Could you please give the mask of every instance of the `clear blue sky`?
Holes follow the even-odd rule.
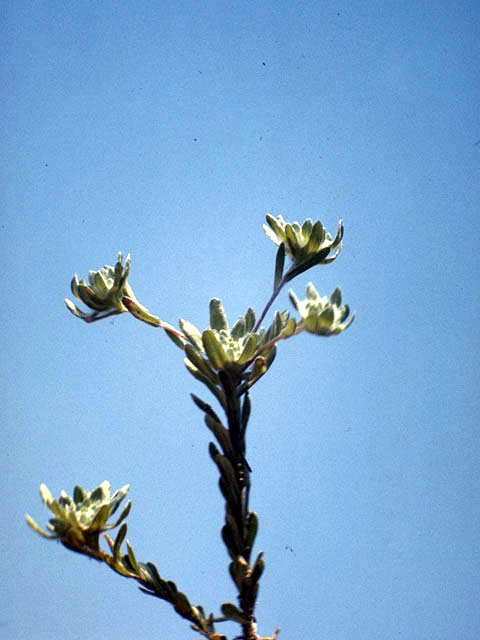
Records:
[[[281,345],[274,367],[254,389],[247,455],[253,471],[252,506],[261,516],[257,548],[265,550],[266,566],[257,611],[261,634],[280,626],[282,640],[386,640],[475,640],[480,636],[478,320],[480,156],[480,35],[477,2],[147,2],[6,1],[2,5],[1,119],[2,369],[3,578],[0,590],[0,638],[7,640],[124,640],[196,637],[165,603],[140,594],[135,584],[34,534],[23,521],[25,511],[43,524],[48,516],[37,491],[44,481],[55,495],[78,484],[91,489],[107,478],[115,488],[130,482],[133,503],[128,536],[140,560],[155,562],[161,573],[210,611],[235,596],[219,535],[223,514],[216,473],[207,452],[209,434],[188,395],[192,390],[208,400],[207,392],[184,370],[181,352],[159,331],[123,316],[87,327],[63,308],[72,275],[113,263],[118,249],[133,254],[131,283],[139,299],[166,320],[187,319],[205,328],[210,297],[221,297],[232,321],[250,305],[260,311],[270,294],[275,250],[260,228],[267,212],[293,220],[320,219],[333,232],[340,217],[346,225],[344,250],[336,262],[301,276],[291,285],[300,296],[309,280],[325,295],[338,285],[358,316],[349,331],[328,340],[306,335]],[[290,306],[285,293],[277,307]]]

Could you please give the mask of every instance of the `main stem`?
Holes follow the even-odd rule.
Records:
[[[246,451],[245,430],[242,421],[241,398],[246,396],[238,394],[242,381],[241,377],[231,373],[222,372],[220,378],[226,401],[226,412],[230,437],[235,457],[234,471],[240,492],[240,508],[233,513],[242,541],[245,541],[246,524],[249,511],[248,511],[250,487],[250,468],[245,457]],[[242,634],[243,640],[257,640],[258,636],[254,612],[256,601],[255,595],[247,588],[239,589],[238,599],[241,610],[247,622],[242,624]],[[242,555],[249,565],[251,571],[250,559],[251,549],[245,545],[242,551]]]

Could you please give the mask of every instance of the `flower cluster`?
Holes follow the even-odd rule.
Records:
[[[275,356],[275,341],[293,335],[296,327],[295,319],[289,317],[288,311],[275,314],[273,322],[268,330],[253,331],[256,317],[252,308],[248,309],[244,316],[240,316],[235,324],[230,328],[223,305],[219,299],[213,298],[210,303],[210,327],[201,332],[191,323],[181,319],[179,323],[186,339],[183,345],[186,357],[185,362],[188,369],[195,377],[203,382],[218,396],[219,371],[228,371],[244,378],[249,387],[269,368]]]
[[[338,334],[347,328],[353,322],[354,314],[347,320],[350,313],[348,305],[341,306],[342,298],[341,291],[338,287],[334,290],[330,297],[320,297],[313,284],[309,283],[306,290],[306,299],[302,301],[298,299],[293,291],[288,292],[292,303],[301,317],[300,328],[304,327],[309,332],[319,335],[328,336]]]
[[[117,527],[127,516],[131,507],[131,501],[127,502],[121,514],[113,524],[107,524],[108,520],[116,511],[129,490],[129,484],[111,494],[109,481],[105,481],[90,493],[78,486],[74,487],[73,498],[62,491],[59,499],[55,500],[45,484],[40,485],[41,498],[54,517],[50,519],[47,525],[48,532],[42,529],[30,516],[26,516],[27,523],[38,533],[44,537],[52,539],[58,539],[66,546],[76,550],[80,550],[85,547],[95,551],[99,549],[99,534]]]
[[[285,252],[292,258],[294,265],[308,264],[308,268],[317,264],[327,264],[333,261],[340,253],[343,234],[343,225],[340,219],[335,239],[327,232],[320,221],[314,222],[308,217],[301,226],[298,222],[289,223],[280,215],[275,218],[267,213],[266,220],[268,225],[263,225],[265,233],[277,246],[284,245]]]
[[[71,282],[71,288],[73,295],[91,309],[94,313],[88,314],[78,308],[70,299],[65,299],[66,306],[74,315],[88,322],[103,318],[107,316],[126,312],[127,309],[121,300],[126,296],[132,300],[136,300],[132,290],[127,281],[130,269],[130,254],[123,265],[123,253],[119,252],[115,267],[108,265],[97,271],[89,271],[88,283],[83,279],[79,281],[76,273]]]

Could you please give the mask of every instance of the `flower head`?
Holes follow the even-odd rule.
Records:
[[[338,287],[334,290],[330,297],[320,297],[312,283],[308,283],[306,291],[307,298],[302,301],[298,299],[293,290],[289,292],[290,299],[301,317],[301,322],[299,326],[304,326],[306,330],[314,334],[327,336],[337,334],[346,329],[353,322],[354,314],[347,321],[350,311],[348,305],[341,306],[341,291]]]
[[[335,259],[340,252],[343,233],[343,225],[340,219],[335,239],[327,232],[320,221],[314,222],[309,218],[301,225],[297,222],[289,223],[280,215],[275,218],[268,213],[266,217],[267,224],[262,225],[266,234],[277,246],[283,244],[286,252],[297,266],[308,264],[307,268],[319,264],[327,264]]]
[[[69,300],[65,299],[66,306],[75,316],[89,322],[111,315],[127,312],[122,300],[125,295],[135,301],[135,297],[131,288],[127,281],[130,269],[130,255],[127,256],[124,265],[122,253],[119,252],[115,267],[108,265],[97,271],[89,271],[88,283],[83,279],[79,281],[76,273],[71,282],[71,289],[74,296],[94,311],[88,315]]]
[[[99,537],[101,533],[116,527],[126,518],[130,510],[131,504],[129,500],[118,519],[112,524],[107,524],[108,519],[114,514],[129,489],[129,484],[111,494],[109,481],[105,481],[91,493],[76,485],[72,498],[62,490],[59,500],[55,500],[46,485],[42,484],[39,489],[43,501],[54,517],[50,519],[47,525],[48,532],[43,530],[30,516],[26,516],[27,523],[38,533],[44,537],[52,539],[58,539],[69,548],[78,549],[85,547],[95,550],[99,550]]]
[[[183,347],[186,355],[185,363],[189,371],[198,379],[205,383],[215,395],[219,398],[219,372],[229,372],[244,379],[247,385],[251,386],[269,367],[273,361],[276,351],[275,344],[276,340],[292,335],[296,326],[294,319],[289,317],[289,312],[275,313],[273,322],[268,330],[253,331],[256,319],[254,310],[249,308],[244,316],[240,316],[235,324],[230,328],[223,305],[219,299],[213,298],[210,303],[210,327],[201,332],[192,324],[180,318],[180,326],[186,338]]]

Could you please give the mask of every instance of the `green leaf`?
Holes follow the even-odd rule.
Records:
[[[242,432],[242,438],[245,433],[248,422],[250,416],[251,408],[251,403],[249,393],[247,392],[244,397],[242,408],[241,416]]]
[[[202,373],[185,357],[184,363],[189,372],[198,380],[207,386],[212,393],[218,400],[223,407],[225,403],[223,395],[220,389],[208,378]]]
[[[203,350],[202,341],[202,335],[196,326],[191,323],[180,318],[179,320],[179,324],[185,336],[189,339],[193,346],[197,348],[197,350],[201,351]]]
[[[101,271],[96,271],[98,272],[93,272],[93,283],[91,280],[91,284],[93,284],[99,293],[104,294],[108,293],[108,287],[105,279]],[[89,274],[90,275],[91,271]]]
[[[233,493],[238,494],[239,487],[237,481],[234,470],[232,464],[228,458],[224,455],[220,454],[217,449],[215,457],[212,456],[225,482],[229,487]]]
[[[210,367],[208,363],[194,347],[187,343],[185,346],[185,353],[187,357],[197,369],[212,381],[212,383],[217,384],[218,382],[218,377],[214,371]]]
[[[81,503],[85,499],[87,495],[83,488],[78,485],[74,487],[73,494],[73,499],[75,503],[77,505]]]
[[[251,576],[251,581],[252,585],[258,582],[265,568],[265,564],[263,558],[263,552],[260,552],[257,557],[252,569]]]
[[[245,318],[241,316],[240,316],[235,324],[232,328],[230,333],[233,339],[237,340],[241,338],[245,335],[246,331],[246,325]]]
[[[171,601],[169,597],[170,595],[166,581],[162,579],[155,565],[151,562],[147,562],[144,566],[147,569],[152,581],[153,586],[158,595],[162,598],[168,600],[166,601]]]
[[[231,574],[232,579],[240,591],[242,591],[244,582],[249,570],[249,566],[247,560],[241,555],[239,555],[233,559],[229,566],[230,576]]]
[[[173,341],[175,345],[184,350],[185,342],[183,339],[171,331],[165,329],[165,331],[168,337]]]
[[[331,248],[332,249],[333,249],[340,245],[341,242],[343,238],[344,232],[343,221],[339,219],[338,226],[336,236],[332,243]]]
[[[123,523],[117,534],[114,545],[112,551],[114,558],[118,558],[120,555],[120,549],[123,542],[126,536],[127,530],[127,523]]]
[[[201,410],[206,414],[212,418],[219,423],[221,422],[220,419],[214,411],[211,406],[204,402],[199,397],[192,393],[191,396],[194,402],[197,406]]]
[[[98,298],[93,290],[87,285],[83,281],[78,284],[78,290],[80,299],[88,306],[94,310],[101,311],[105,309],[106,307],[105,303],[101,302]]]
[[[247,332],[253,331],[252,330],[255,325],[256,318],[254,310],[250,307],[246,311],[245,315],[246,329]]]
[[[208,427],[216,437],[217,441],[221,447],[224,454],[228,457],[233,457],[234,453],[229,434],[228,430],[217,420],[216,420],[207,414],[205,417],[205,421]]]
[[[221,610],[223,615],[230,620],[232,620],[241,624],[248,624],[248,619],[234,604],[230,603],[225,603],[221,605]]]
[[[152,326],[158,327],[162,327],[162,322],[160,318],[152,314],[147,308],[142,305],[137,301],[127,296],[123,296],[122,301],[124,305],[133,316],[142,321]]]
[[[164,581],[164,583],[169,593],[172,597],[172,600],[177,597],[178,591],[176,584],[173,581],[167,580],[169,581]]]
[[[228,324],[226,315],[222,304],[220,300],[214,297],[210,302],[210,327],[217,331],[228,330]]]
[[[344,321],[348,316],[350,312],[350,308],[349,305],[344,305],[343,309],[340,316],[340,322],[344,322]],[[352,319],[353,321],[353,316]]]
[[[341,306],[342,297],[340,288],[337,287],[333,292],[330,297],[330,302],[335,305],[339,307]]]
[[[225,525],[221,528],[221,534],[222,540],[232,561],[234,561],[238,556],[238,552],[236,548],[235,542],[232,537],[230,529]],[[221,484],[220,487],[222,489]],[[222,492],[223,495],[223,489]]]
[[[225,481],[222,475],[219,479],[219,487],[229,508],[234,512],[235,510],[239,508],[240,504],[238,493],[230,484],[225,482]]]
[[[118,508],[120,504],[123,499],[127,494],[131,485],[127,484],[122,487],[114,492],[110,500],[110,515],[113,515]]]
[[[317,221],[313,226],[308,242],[305,248],[305,255],[309,255],[317,251],[321,245],[325,238],[325,230],[321,222]]]
[[[228,364],[228,360],[225,352],[215,333],[212,329],[206,329],[202,335],[202,339],[204,350],[212,364],[217,369],[223,369],[226,364]]]
[[[86,313],[80,309],[73,303],[68,299],[66,298],[65,297],[64,302],[70,312],[75,316],[83,320],[85,320],[90,317],[90,316],[91,315]]]
[[[310,258],[303,262],[298,265],[292,266],[285,275],[285,281],[288,282],[305,271],[322,262],[326,262],[326,258],[330,252],[330,247],[326,247]]]
[[[242,365],[246,363],[254,357],[257,351],[258,345],[258,340],[256,334],[250,334],[246,340],[241,354],[237,360],[237,364]]]
[[[135,573],[139,572],[140,568],[136,559],[133,549],[129,543],[128,541],[126,542],[127,548],[127,554],[128,560]]]
[[[77,274],[75,274],[72,279],[70,284],[72,293],[77,299],[81,299],[80,296],[78,289],[79,282]]]
[[[289,290],[289,297],[292,304],[298,312],[300,307],[300,301],[298,297],[296,295],[293,290]]]
[[[302,226],[302,234],[304,238],[308,238],[310,235],[312,231],[313,225],[313,223],[311,218],[307,218],[304,222]]]
[[[27,524],[37,533],[43,537],[49,539],[53,539],[58,537],[55,533],[51,534],[45,531],[34,521],[32,517],[27,514],[25,516]]]
[[[98,502],[103,502],[109,497],[107,491],[109,491],[109,483],[105,481],[97,487],[91,492],[89,500],[91,503]]]
[[[226,521],[226,526],[229,528],[232,539],[234,542],[236,550],[239,555],[243,554],[243,543],[235,519],[231,515],[227,513],[225,517]]]
[[[282,279],[285,260],[285,246],[283,242],[279,246],[276,257],[273,291],[276,292]]]
[[[279,240],[283,238],[284,234],[281,228],[277,223],[276,219],[270,214],[266,214],[266,222],[277,236]]]
[[[296,322],[294,318],[290,318],[287,323],[285,327],[282,331],[281,334],[283,338],[288,338],[295,334],[296,326]]]
[[[291,224],[287,223],[285,227],[285,234],[287,243],[291,254],[294,260],[298,254],[298,240],[296,235]]]
[[[174,606],[175,610],[183,617],[187,619],[191,619],[192,608],[188,599],[182,592],[178,592],[176,596],[176,600]]]
[[[334,310],[329,306],[324,309],[321,314],[317,316],[317,326],[328,328],[334,323],[335,317]]]
[[[89,531],[100,531],[105,528],[105,524],[110,514],[110,509],[108,504],[104,504],[99,508],[94,517],[89,527]]]
[[[254,512],[249,512],[246,519],[245,536],[245,545],[248,549],[252,548],[258,531],[258,527],[259,523],[257,514]]]
[[[113,524],[107,525],[109,526],[105,529],[112,529],[117,527],[128,515],[131,509],[132,503],[131,501],[128,501],[125,506],[120,515],[115,521]]]

